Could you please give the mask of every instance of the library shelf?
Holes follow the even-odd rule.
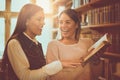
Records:
[[[110,27],[120,27],[120,23],[109,23],[107,24],[102,24],[92,25],[82,26],[82,28],[97,28],[102,27],[100,28],[105,27],[103,28],[107,27],[105,28]]]
[[[84,5],[82,5],[77,8],[75,8],[76,11],[82,13],[84,13],[88,11],[89,10],[91,10],[97,8],[106,6],[106,5],[114,3],[114,4],[118,2],[120,2],[120,0],[97,0],[90,2]]]

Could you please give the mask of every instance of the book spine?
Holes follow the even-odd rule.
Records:
[[[120,20],[120,3],[117,3],[117,12],[118,16],[117,14],[118,17],[117,21],[119,24]]]
[[[120,9],[119,11],[120,7],[120,3],[117,3],[113,4],[107,4],[103,7],[93,9],[88,11],[87,13],[88,17],[88,21],[89,25],[93,25],[104,24],[115,23],[119,23],[120,21]],[[94,0],[93,1],[91,0],[90,2],[93,2]]]

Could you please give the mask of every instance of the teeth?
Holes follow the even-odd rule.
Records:
[[[61,30],[64,32],[68,32],[68,30]]]

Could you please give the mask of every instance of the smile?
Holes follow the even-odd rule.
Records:
[[[60,30],[63,32],[69,32],[69,30]]]

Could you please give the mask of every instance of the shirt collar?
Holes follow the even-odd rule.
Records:
[[[24,31],[23,34],[31,40],[36,44],[38,45],[38,41],[34,38],[33,40],[30,36],[29,38],[29,34],[28,36]]]

